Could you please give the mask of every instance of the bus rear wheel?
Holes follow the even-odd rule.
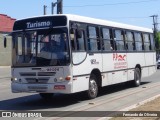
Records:
[[[52,93],[39,93],[39,94],[41,97],[42,98],[46,100],[48,100],[52,99],[54,94]]]
[[[135,68],[134,75],[134,79],[133,83],[134,87],[136,87],[140,86],[141,82],[141,73],[139,68]]]
[[[90,77],[89,84],[89,88],[87,92],[87,96],[89,99],[93,99],[97,97],[98,91],[97,78],[93,73]]]

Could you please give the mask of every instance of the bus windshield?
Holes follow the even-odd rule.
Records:
[[[13,66],[57,66],[63,66],[69,64],[69,56],[68,41],[68,37],[66,28],[56,28],[52,29],[47,29],[35,31],[31,31],[17,32],[13,33]]]

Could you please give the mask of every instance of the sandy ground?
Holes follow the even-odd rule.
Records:
[[[142,105],[133,109],[129,110],[130,111],[146,111],[148,113],[151,111],[156,114],[157,114],[156,111],[159,111],[158,115],[159,114],[160,116],[160,97],[157,98]],[[114,118],[110,119],[111,120],[160,120],[160,117],[112,117]],[[153,112],[154,111],[156,112]]]

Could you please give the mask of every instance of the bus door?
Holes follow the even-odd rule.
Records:
[[[86,79],[87,79],[85,75],[89,73],[87,61],[86,58],[87,60],[87,55],[85,43],[85,30],[81,28],[71,28],[70,31],[70,45],[72,60],[72,64],[71,62],[72,68],[71,66],[72,70],[73,79],[73,84],[72,88],[73,92],[83,91],[88,89],[88,83]],[[80,84],[82,84],[81,88],[80,86],[79,88]]]

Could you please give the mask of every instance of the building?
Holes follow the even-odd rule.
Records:
[[[0,31],[1,33],[6,32],[7,33],[12,32],[13,25],[15,21],[16,20],[6,15],[2,14],[0,14]]]
[[[11,64],[11,49],[12,51],[11,47],[12,45],[10,33],[12,32],[13,26],[14,23],[16,19],[14,19],[6,15],[2,14],[0,14],[0,66],[10,66]],[[4,37],[8,38],[7,39],[7,45],[8,46],[4,47]]]

